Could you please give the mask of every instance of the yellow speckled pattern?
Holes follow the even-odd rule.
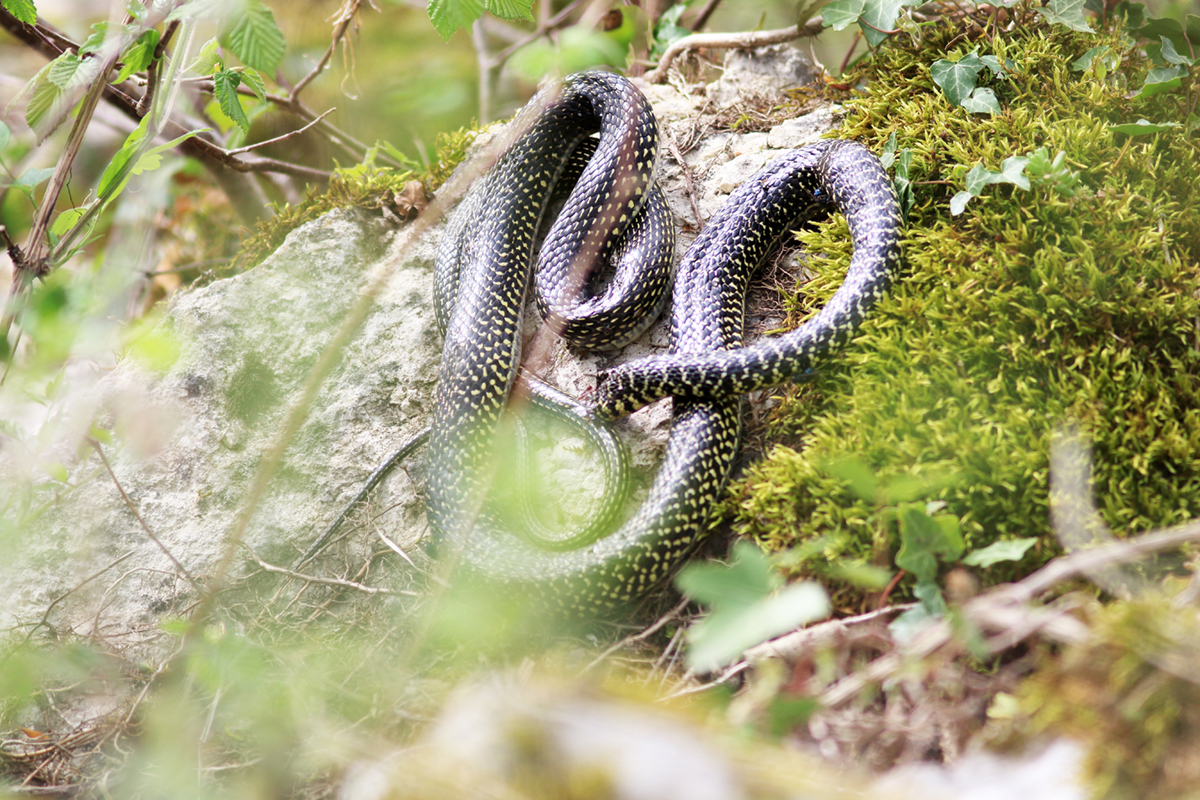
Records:
[[[568,78],[556,101],[534,100],[530,128],[454,213],[440,248],[435,281],[439,321],[446,335],[430,443],[429,520],[437,546],[459,560],[459,572],[522,591],[573,613],[596,614],[622,605],[665,579],[695,545],[738,454],[741,392],[786,380],[809,368],[812,359],[846,339],[889,284],[898,261],[899,212],[894,190],[876,157],[851,142],[822,142],[779,158],[731,195],[680,264],[672,298],[672,353],[628,364],[605,375],[596,408],[573,411],[601,431],[600,414],[614,415],[660,396],[674,395],[672,428],[660,470],[641,509],[614,532],[573,550],[544,550],[532,538],[500,529],[482,504],[490,481],[494,434],[516,373],[522,309],[533,239],[550,190],[583,140],[599,129],[597,148],[543,246],[538,274],[539,306],[557,328],[588,346],[608,346],[636,335],[648,323],[638,315],[658,313],[661,296],[625,301],[590,296],[589,280],[608,256],[619,261],[608,287],[635,295],[643,282],[632,263],[669,254],[673,233],[664,199],[651,181],[658,151],[657,126],[647,103],[630,83],[611,73],[588,72]],[[798,219],[830,202],[848,216],[856,250],[845,284],[819,316],[789,335],[743,349],[744,296],[750,273]],[[645,283],[662,288],[671,276],[660,264]]]

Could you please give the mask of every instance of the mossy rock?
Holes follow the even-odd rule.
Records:
[[[863,462],[883,484],[915,479],[928,485],[925,496],[960,518],[968,549],[1019,536],[1040,539],[1021,564],[994,567],[984,582],[1009,580],[1059,553],[1049,514],[1049,448],[1060,427],[1077,424],[1093,444],[1095,498],[1106,523],[1120,536],[1185,520],[1200,513],[1200,142],[1183,127],[1139,138],[1117,133],[1109,125],[1149,118],[1153,123],[1186,119],[1188,95],[1182,91],[1133,100],[1148,66],[1117,29],[1088,36],[1041,23],[1030,13],[1005,39],[962,41],[961,26],[924,28],[922,46],[885,45],[862,67],[846,124],[836,135],[856,138],[879,152],[891,134],[911,152],[915,199],[903,238],[906,265],[898,283],[848,348],[834,357],[808,382],[786,392],[769,426],[778,444],[733,487],[723,518],[773,550],[793,549],[790,563],[802,574],[836,577],[855,564],[892,565],[898,543],[885,501],[860,499],[836,467],[849,461]],[[976,163],[997,171],[1005,157],[1028,154],[1040,147],[1059,152],[1082,181],[1073,198],[1044,187],[991,186],[953,218],[948,202]],[[1007,76],[990,80],[1003,111],[991,116],[952,107],[930,76],[930,63],[977,49],[1009,65]],[[836,291],[850,258],[846,223],[838,217],[800,234],[816,277],[787,298],[795,325]],[[1099,44],[1125,56],[1118,72],[1076,71],[1071,63]],[[855,592],[842,589],[842,601],[852,602]]]

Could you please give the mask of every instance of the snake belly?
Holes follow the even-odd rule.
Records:
[[[898,260],[898,211],[893,189],[877,159],[858,144],[826,141],[781,157],[731,195],[682,260],[673,289],[671,354],[629,364],[603,375],[595,407],[576,412],[602,432],[601,420],[650,401],[657,390],[674,396],[671,431],[657,476],[639,510],[613,532],[575,550],[548,549],[499,525],[484,503],[493,468],[491,448],[517,369],[521,316],[534,235],[548,192],[574,150],[599,120],[599,145],[565,208],[599,209],[593,225],[560,216],[542,249],[557,252],[555,230],[564,226],[577,243],[567,261],[643,246],[614,244],[600,229],[645,217],[641,230],[671,227],[649,178],[657,155],[657,129],[647,103],[627,81],[612,74],[591,72],[569,77],[557,102],[531,103],[533,123],[449,221],[440,251],[435,286],[439,323],[447,335],[435,395],[427,505],[435,544],[458,557],[458,574],[512,587],[573,613],[596,614],[623,605],[662,581],[697,543],[738,455],[743,387],[783,381],[848,336],[886,288]],[[856,245],[851,274],[824,314],[769,346],[742,347],[745,290],[752,270],[797,220],[830,201],[847,213]],[[538,303],[565,330],[581,306],[605,302],[566,299],[585,282],[576,268]],[[585,330],[581,337],[594,347],[611,343],[595,332],[615,327],[609,323]],[[641,279],[624,277],[611,282],[636,289]],[[614,338],[624,338],[648,324],[642,320]],[[642,310],[662,305],[654,299],[639,301]]]

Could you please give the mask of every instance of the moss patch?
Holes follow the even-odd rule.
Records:
[[[992,568],[984,582],[1007,580],[1059,552],[1049,521],[1048,448],[1057,427],[1075,420],[1094,442],[1096,500],[1106,521],[1119,535],[1181,521],[1200,514],[1200,332],[1200,142],[1181,131],[1131,139],[1108,128],[1110,123],[1184,120],[1187,98],[1182,90],[1145,101],[1128,98],[1149,66],[1123,43],[1121,31],[1086,36],[1029,19],[1005,40],[954,43],[948,52],[991,54],[1010,65],[1010,75],[990,82],[1003,110],[992,117],[952,107],[930,78],[929,64],[946,55],[956,31],[926,27],[921,47],[886,46],[862,67],[861,84],[870,88],[848,101],[849,117],[839,135],[858,139],[879,152],[892,132],[912,152],[916,199],[904,236],[906,267],[897,285],[852,343],[808,383],[787,391],[771,425],[778,444],[733,487],[724,518],[774,551],[811,543],[790,560],[800,573],[830,576],[851,563],[893,564],[897,543],[880,505],[860,500],[829,467],[852,458],[865,462],[884,482],[907,478],[931,481],[928,496],[960,518],[968,549],[1019,535],[1042,539],[1020,565]],[[997,171],[1005,157],[1027,154],[1040,147],[1065,151],[1067,165],[1079,172],[1084,189],[1071,199],[1042,188],[990,187],[957,217],[950,217],[949,200],[976,163]],[[796,325],[836,291],[850,258],[846,224],[838,217],[800,234],[817,277],[786,299]],[[1127,55],[1120,71],[1102,78],[1072,70],[1072,61],[1101,43]]]
[[[475,136],[475,131],[463,129],[455,132],[438,134],[434,157],[424,169],[413,163],[402,169],[388,169],[363,166],[336,171],[328,186],[322,190],[318,187],[310,188],[304,201],[296,205],[276,207],[274,216],[261,224],[244,242],[238,254],[222,274],[240,272],[255,266],[277,249],[292,230],[334,209],[353,207],[370,209],[395,208],[397,201],[410,182],[417,181],[425,193],[431,193],[444,182],[462,160]]]

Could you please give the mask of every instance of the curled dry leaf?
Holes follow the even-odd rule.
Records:
[[[395,210],[402,219],[407,219],[423,211],[427,204],[427,200],[424,187],[420,180],[407,181],[402,191],[394,195]]]

